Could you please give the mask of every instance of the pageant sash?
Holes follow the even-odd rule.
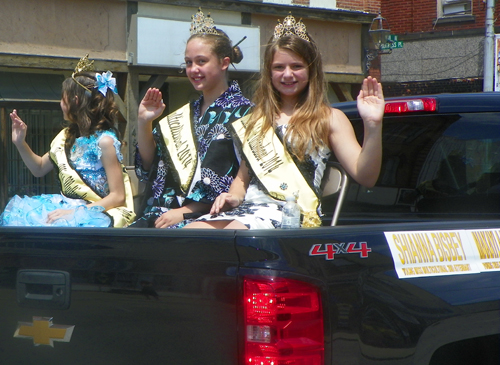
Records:
[[[92,203],[103,199],[87,185],[76,171],[69,164],[65,150],[66,129],[63,129],[54,139],[51,144],[50,153],[50,157],[57,167],[58,171],[58,176],[61,184],[62,194],[70,198],[77,199],[82,199]],[[135,217],[133,206],[133,196],[129,177],[122,164],[122,172],[125,189],[125,206],[122,206],[109,209],[104,212],[112,218],[114,227],[125,227],[132,223]]]
[[[250,115],[248,115],[232,123],[233,128],[237,138],[241,144],[243,153],[252,170],[272,198],[283,201],[286,200],[286,196],[291,195],[297,191],[299,195],[297,201],[302,211],[304,217],[302,223],[302,227],[315,227],[321,225],[321,221],[318,215],[317,211],[319,204],[319,199],[302,174],[276,134],[272,129],[269,129],[262,139],[257,133],[262,127],[262,118],[257,122],[247,139],[245,141],[245,132]],[[261,152],[259,156],[259,149]]]
[[[197,149],[192,131],[191,112],[190,103],[186,105],[162,119],[159,123],[159,126],[167,149],[175,169],[179,175],[180,187],[183,192],[187,193],[196,170],[198,161]]]

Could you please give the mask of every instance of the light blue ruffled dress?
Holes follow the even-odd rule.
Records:
[[[72,199],[60,194],[42,194],[44,195],[30,197],[26,196],[22,198],[16,195],[9,201],[4,211],[0,216],[0,226],[36,226],[77,227],[111,227],[111,218],[104,212],[104,208],[99,206],[87,208],[87,202],[82,199]],[[81,137],[77,138],[70,152],[69,161],[72,166],[78,173],[84,182],[100,196],[105,198],[109,193],[108,182],[104,168],[100,159],[102,154],[99,144],[102,137],[108,136],[113,139],[117,157],[120,162],[124,159],[120,151],[121,143],[113,132],[109,131],[98,131],[90,137]],[[72,209],[74,212],[59,219],[51,224],[46,223],[48,213],[57,209]]]

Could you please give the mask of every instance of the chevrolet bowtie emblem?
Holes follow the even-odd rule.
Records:
[[[33,317],[33,323],[25,322],[18,322],[18,326],[14,336],[20,338],[32,338],[35,346],[44,345],[54,346],[54,341],[65,342],[69,342],[71,338],[73,330],[75,326],[61,325],[54,325],[52,322],[52,318],[48,317]]]

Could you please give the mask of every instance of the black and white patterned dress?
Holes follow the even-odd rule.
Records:
[[[146,207],[143,213],[134,226],[153,227],[156,219],[166,211],[182,206],[185,202],[192,201],[204,203],[211,205],[217,196],[224,192],[227,192],[239,169],[239,159],[236,153],[231,136],[227,128],[228,124],[246,115],[251,107],[251,103],[242,93],[237,82],[233,81],[228,89],[208,107],[206,111],[201,115],[202,96],[190,106],[193,116],[193,128],[198,155],[198,167],[189,190],[187,194],[183,194],[179,187],[179,182],[161,133],[158,127],[152,130],[157,147],[155,162],[150,171],[144,171],[139,149],[136,153],[136,174],[141,181],[150,181],[150,189]],[[181,228],[195,218],[186,220],[168,228]]]
[[[281,214],[282,208],[285,202],[274,199],[265,192],[265,188],[261,185],[256,177],[250,171],[251,179],[249,187],[246,193],[244,202],[235,209],[215,215],[205,214],[196,221],[225,220],[236,220],[248,227],[250,229],[272,229],[281,227]],[[302,163],[294,159],[297,166],[309,183],[320,193],[320,188],[325,168],[331,152],[327,147],[317,149],[309,148],[310,151]],[[279,138],[283,141],[283,137],[286,130],[286,125],[279,125],[275,131]],[[282,180],[286,183],[286,177]],[[321,211],[317,212],[321,215]]]

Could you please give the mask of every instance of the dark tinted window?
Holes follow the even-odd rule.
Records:
[[[447,219],[455,217],[486,218],[500,215],[500,113],[470,113],[469,114],[439,115],[388,116],[384,117],[383,146],[383,166],[377,185],[373,188],[368,189],[358,185],[351,178],[349,192],[340,217],[346,223],[350,220],[358,222],[369,218],[386,220],[440,218]],[[362,120],[352,120],[361,144],[363,131]],[[324,210],[328,212],[328,201]]]

